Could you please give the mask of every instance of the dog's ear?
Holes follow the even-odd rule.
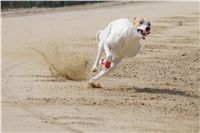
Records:
[[[134,17],[133,20],[133,21],[134,26],[137,18],[138,17]]]

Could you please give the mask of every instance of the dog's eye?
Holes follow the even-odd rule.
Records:
[[[151,24],[149,21],[147,24],[150,28]]]
[[[144,21],[140,21],[140,26],[143,22]]]

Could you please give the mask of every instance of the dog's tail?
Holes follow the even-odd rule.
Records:
[[[96,40],[98,44],[100,40],[100,35],[102,31],[103,30],[98,30],[96,34]]]

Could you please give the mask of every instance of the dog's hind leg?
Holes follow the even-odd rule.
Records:
[[[98,45],[99,45],[100,39],[100,35],[103,30],[98,30],[96,34],[96,40]]]
[[[97,35],[96,33],[96,38],[98,45],[98,53],[96,59],[92,68],[92,72],[96,72],[97,71],[100,59],[104,51],[104,43],[107,37],[110,35],[111,25],[108,25],[104,31],[104,33],[102,33],[102,30],[98,30]],[[100,40],[100,35],[103,34],[103,36]]]
[[[92,68],[92,72],[96,72],[98,68],[99,62],[100,59],[104,51],[103,43],[101,40],[98,45],[98,53],[96,59]]]

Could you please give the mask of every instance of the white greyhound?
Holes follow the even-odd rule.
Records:
[[[140,42],[139,42],[141,38],[144,39],[149,33],[150,35],[150,27],[151,25],[149,21],[144,18],[139,17],[134,19],[132,23],[129,19],[123,18],[119,19],[112,22],[103,30],[99,30],[96,35],[96,39],[98,44],[98,53],[92,69],[92,72],[96,72],[99,64],[102,64],[103,66],[102,70],[95,76],[88,81],[92,83],[112,70],[116,67],[123,58],[128,58],[136,56],[140,50]],[[101,57],[105,50],[106,58],[107,59],[101,59]]]

